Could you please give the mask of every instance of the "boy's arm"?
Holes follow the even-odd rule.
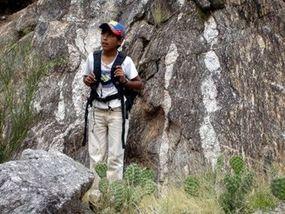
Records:
[[[125,82],[122,83],[123,86],[128,88],[138,90],[142,90],[144,87],[144,85],[140,77],[138,76],[136,76],[136,77],[130,80],[129,81],[126,77]]]
[[[91,86],[95,83],[96,79],[96,78],[93,72],[93,53],[90,53],[87,58],[85,64],[84,69],[83,80],[84,84],[90,87]]]
[[[122,66],[116,66],[115,75],[118,79],[122,86],[132,89],[139,90],[143,89],[144,85],[141,79],[138,74],[135,78],[134,78],[130,80],[127,79],[125,75],[125,73],[122,68]]]
[[[91,74],[85,75],[83,77],[83,81],[86,85],[90,87],[96,82],[95,75],[93,73],[89,73]]]

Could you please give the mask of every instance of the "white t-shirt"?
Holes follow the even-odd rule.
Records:
[[[131,58],[127,56],[121,66],[124,72],[126,77],[130,80],[138,76],[138,73],[134,64]],[[98,95],[102,98],[115,94],[118,92],[116,88],[112,82],[108,83],[110,84],[102,85],[100,81],[97,90]],[[116,57],[115,58],[109,65],[105,64],[101,59],[101,80],[103,80],[103,82],[108,82],[106,81],[111,80],[111,69]],[[94,106],[101,109],[116,108],[121,106],[121,103],[119,99],[115,99],[105,103],[97,101],[93,101],[93,106]],[[87,58],[84,71],[84,75],[89,75],[87,74],[93,73],[94,61],[93,57],[93,53],[90,53]]]

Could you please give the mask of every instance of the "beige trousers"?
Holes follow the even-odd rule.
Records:
[[[122,136],[122,116],[121,107],[110,110],[104,110],[92,107],[89,112],[89,118],[88,141],[88,147],[90,159],[90,169],[95,173],[95,178],[92,186],[90,190],[90,194],[98,195],[98,190],[99,176],[96,174],[95,169],[96,164],[100,162],[106,162],[108,167],[107,175],[107,179],[111,181],[118,180],[122,179],[123,175],[124,150],[122,147],[121,134]],[[129,126],[129,120],[126,119],[125,124],[125,143],[127,135]]]

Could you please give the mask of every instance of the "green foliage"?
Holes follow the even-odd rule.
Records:
[[[280,200],[285,200],[285,177],[281,177],[283,178],[277,178],[272,180],[271,185],[271,190],[273,195]]]
[[[106,178],[107,172],[107,165],[104,163],[100,163],[95,166],[95,170],[99,177],[102,179],[102,178]]]
[[[47,74],[48,70],[61,63],[61,61],[57,60],[46,62],[40,58],[29,43],[16,43],[3,50],[0,50],[0,92],[1,96],[0,101],[0,163],[7,161],[16,150],[20,148],[22,142],[26,136],[29,129],[37,118],[33,110],[32,105],[33,98],[38,88],[38,84],[43,76]]]
[[[114,201],[115,209],[116,211],[120,211],[123,205],[123,204],[125,197],[126,189],[124,183],[115,181],[111,185],[111,190],[114,197]]]
[[[214,209],[216,213],[252,213],[258,210],[268,211],[275,208],[278,203],[278,199],[274,197],[270,190],[269,184],[265,185],[264,184],[255,182],[255,174],[247,168],[245,164],[240,157],[235,156],[229,160],[230,169],[224,163],[223,157],[218,158],[216,166],[214,170],[205,171],[202,173],[190,176],[185,179],[182,186],[175,184],[175,189],[169,192],[164,191],[169,187],[164,187],[161,193],[157,195],[157,185],[154,181],[154,171],[147,169],[143,169],[136,164],[132,164],[127,167],[124,174],[124,179],[120,181],[110,182],[103,176],[99,183],[99,189],[102,194],[99,198],[96,212],[101,213],[161,213],[188,213],[188,211],[193,209],[193,213],[211,213]],[[275,181],[271,187],[279,191],[281,190],[284,183],[283,178],[282,181]],[[141,212],[143,208],[150,212]],[[174,194],[173,196],[164,194]],[[158,195],[162,195],[160,200]]]
[[[124,174],[124,177],[127,182],[132,185],[136,185],[140,182],[141,178],[141,171],[142,171],[138,165],[136,164],[130,164],[132,165],[128,166]]]
[[[141,185],[143,185],[149,180],[153,181],[155,178],[154,171],[149,169],[143,169],[141,172],[140,177],[140,181]]]
[[[108,182],[107,178],[103,177],[105,178],[101,178],[99,182],[99,188],[100,192],[104,193],[104,194],[108,192],[109,184],[109,180]]]
[[[225,189],[225,191],[221,194],[220,198],[220,202],[223,209],[224,209],[225,213],[233,213],[243,211],[241,212],[246,212],[247,208],[246,199],[247,194],[252,190],[253,186],[254,178],[254,174],[246,169],[245,163],[244,162],[241,157],[237,156],[235,156],[230,159],[230,165],[234,173],[229,174],[229,173],[225,175],[223,182]]]
[[[129,192],[128,190],[128,202],[129,200],[131,204],[132,203],[135,206],[142,200],[145,195],[145,191],[143,187],[138,186],[133,188],[132,187],[128,188]]]
[[[249,204],[250,209],[254,211],[255,210],[261,210],[265,212],[269,211],[273,209],[277,206],[277,201],[274,197],[270,191],[270,189],[266,187],[262,187],[258,190],[248,198]]]
[[[157,191],[157,186],[154,180],[154,171],[147,169],[143,169],[136,164],[132,164],[126,168],[124,175],[124,180],[120,181],[116,181],[109,183],[106,178],[106,174],[107,168],[106,164],[99,164],[95,166],[96,171],[100,178],[99,185],[99,189],[102,194],[99,199],[98,205],[99,204],[102,206],[98,208],[99,213],[108,210],[113,210],[117,212],[133,212],[136,208],[144,196],[153,194]],[[109,201],[109,203],[103,202],[101,200]]]
[[[241,182],[240,187],[242,193],[246,194],[252,189],[254,182],[254,173],[250,171],[246,171],[248,172],[244,172],[242,178]]]
[[[199,192],[199,184],[198,180],[194,177],[192,176],[188,176],[185,181],[184,184],[184,188],[187,194],[191,196],[198,196]]]
[[[235,156],[231,158],[230,161],[230,165],[234,171],[236,173],[234,174],[239,174],[244,170],[245,166],[245,164],[243,160],[240,156]]]
[[[227,191],[232,194],[234,194],[239,188],[241,181],[241,179],[239,175],[231,175],[227,174],[224,179],[224,183]]]
[[[155,182],[151,180],[147,180],[144,185],[145,194],[148,195],[149,195],[153,194],[156,190],[156,184]]]

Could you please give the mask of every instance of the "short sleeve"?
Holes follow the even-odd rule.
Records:
[[[93,53],[90,53],[87,58],[85,62],[85,65],[83,67],[84,71],[83,69],[83,75],[87,75],[93,72],[93,63],[94,65],[93,60]]]
[[[129,80],[133,79],[138,76],[138,73],[134,63],[131,58],[127,56],[122,65],[123,71],[124,69],[125,74]]]

